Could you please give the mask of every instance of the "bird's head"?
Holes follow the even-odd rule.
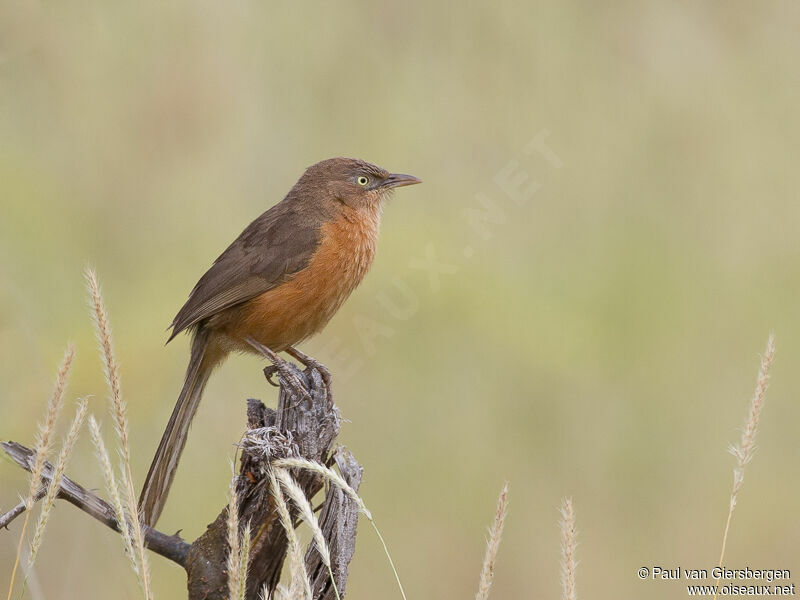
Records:
[[[331,203],[333,208],[346,207],[357,210],[377,207],[389,196],[394,188],[421,183],[419,179],[411,175],[391,173],[380,167],[362,160],[338,157],[325,160],[310,166],[299,180],[297,185],[307,190],[321,191],[325,202]]]

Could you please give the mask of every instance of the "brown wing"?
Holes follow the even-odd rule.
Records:
[[[196,284],[187,301],[173,321],[169,341],[182,331],[209,317],[261,294],[284,282],[307,265],[319,242],[320,223],[318,219],[310,218],[296,209],[292,204],[284,200],[254,220],[222,254]]]

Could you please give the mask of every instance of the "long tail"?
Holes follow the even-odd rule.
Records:
[[[154,527],[165,505],[188,434],[191,422],[197,410],[204,388],[217,361],[209,350],[209,332],[200,327],[196,332],[192,342],[191,355],[185,378],[185,383],[176,403],[151,465],[140,495],[139,508],[142,521],[145,525]]]

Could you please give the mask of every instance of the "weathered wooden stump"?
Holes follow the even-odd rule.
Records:
[[[308,396],[279,379],[280,387],[277,409],[270,409],[258,400],[247,400],[247,432],[242,440],[239,473],[236,483],[241,528],[250,525],[251,547],[247,578],[247,600],[258,600],[265,588],[271,596],[278,584],[287,554],[287,536],[278,516],[273,495],[269,486],[271,462],[283,458],[303,458],[328,466],[336,465],[345,480],[353,489],[358,489],[363,470],[348,449],[333,446],[340,427],[340,418],[319,372],[310,368],[303,371],[290,364]],[[190,544],[176,535],[170,536],[150,528],[145,528],[145,543],[150,550],[183,566],[187,570],[188,600],[226,600],[228,596],[226,563],[228,554],[226,506],[202,535]],[[334,486],[327,486],[320,475],[306,469],[294,469],[291,473],[309,500],[325,488],[323,501],[319,509],[319,522],[330,551],[332,570],[340,595],[344,595],[350,561],[354,553],[359,507],[349,496]],[[57,495],[119,532],[119,524],[111,505],[72,480],[64,477]],[[318,552],[310,547],[305,556],[306,569],[309,575],[314,600],[333,600],[335,596],[329,573]],[[10,457],[28,471],[32,468],[34,451],[16,442],[3,442],[2,447]],[[24,503],[0,517],[0,527],[7,525],[24,510]],[[42,478],[45,483],[52,477],[52,465],[46,464]],[[290,502],[293,520],[297,526],[296,512]]]

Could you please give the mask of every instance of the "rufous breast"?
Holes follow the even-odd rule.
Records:
[[[374,259],[380,222],[380,208],[376,207],[357,211],[350,209],[334,220],[328,221],[321,226],[319,246],[306,267],[289,280],[251,300],[240,307],[235,318],[230,320],[233,325],[224,332],[238,348],[251,350],[246,338],[252,337],[276,352],[298,343],[322,329],[365,276]]]

